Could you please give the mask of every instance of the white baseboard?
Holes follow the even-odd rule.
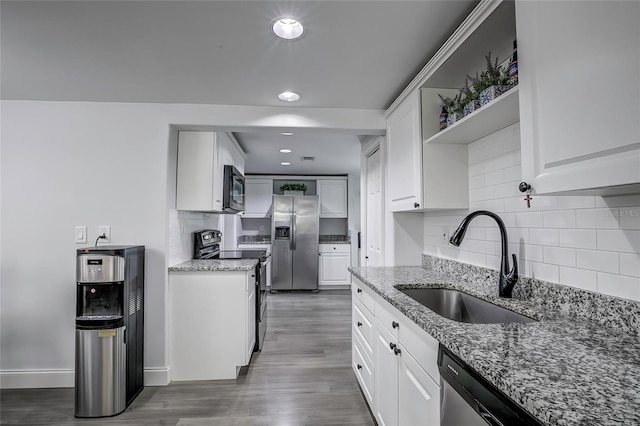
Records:
[[[350,284],[332,284],[328,285],[319,285],[319,290],[348,290],[352,287],[351,286]]]
[[[67,388],[75,386],[75,370],[71,369],[60,369],[58,370],[4,370],[0,371],[0,389],[44,388]],[[170,367],[161,367],[159,368],[145,368],[144,375],[144,386],[165,386],[169,384],[170,380]]]

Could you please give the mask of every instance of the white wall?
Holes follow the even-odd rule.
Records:
[[[531,208],[526,207],[523,194],[518,191],[518,185],[521,180],[521,169],[519,125],[516,124],[469,144],[469,181],[470,211],[485,209],[495,212],[505,221],[509,240],[509,251],[518,255],[521,275],[629,299],[640,300],[640,195],[616,197],[578,196],[532,196]],[[461,245],[457,248],[443,241],[443,234],[451,235],[468,211],[424,214],[424,253],[499,270],[500,260],[500,236],[495,221],[486,217],[479,217],[473,220]]]
[[[219,126],[241,128],[267,127],[276,129],[295,127],[339,129],[356,133],[368,128],[380,133],[385,128],[381,111],[240,107],[236,106],[66,102],[1,101],[1,225],[0,376],[2,387],[73,386],[75,294],[75,250],[81,246],[73,243],[75,225],[88,225],[89,242],[94,243],[99,225],[112,225],[112,244],[142,244],[146,246],[145,347],[145,383],[149,385],[167,383],[169,366],[166,321],[168,267],[170,262],[182,256],[176,251],[169,254],[171,244],[168,209],[173,207],[172,187],[175,180],[175,130],[170,124],[185,126]]]

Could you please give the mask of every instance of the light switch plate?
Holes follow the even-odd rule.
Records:
[[[87,242],[87,226],[76,226],[75,229],[75,235],[74,240],[76,244],[86,244]]]
[[[103,242],[111,242],[111,226],[108,225],[98,226],[98,236],[102,235],[104,234],[106,238],[103,238],[98,241]]]

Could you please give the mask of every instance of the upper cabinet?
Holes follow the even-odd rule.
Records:
[[[176,206],[177,210],[206,211],[222,211],[224,168],[225,163],[233,165],[242,172],[244,168],[244,154],[231,137],[223,132],[189,131],[179,131],[178,138],[177,181]]]
[[[439,119],[441,108],[439,94],[453,98],[464,84],[466,75],[474,75],[486,68],[486,55],[491,51],[491,57],[509,61],[516,36],[514,3],[505,1],[482,1],[471,13],[392,105],[387,112],[387,184],[388,200],[391,211],[424,211],[442,209],[468,209],[469,184],[468,179],[468,151],[467,144],[519,121],[517,86],[488,104],[483,106],[441,131]]]
[[[317,179],[317,193],[319,197],[320,218],[348,218],[347,190],[347,179]]]
[[[640,192],[640,6],[640,2],[624,1],[593,2],[589,1],[565,2],[542,2],[522,1],[516,3],[516,9],[520,79],[520,106],[523,180],[527,181],[537,193],[584,193],[609,195]]]
[[[262,218],[269,217],[272,202],[273,192],[273,179],[262,178],[246,177],[245,180],[245,210],[243,216],[245,217]]]

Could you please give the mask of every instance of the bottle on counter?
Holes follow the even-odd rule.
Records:
[[[513,40],[513,51],[511,59],[508,68],[509,86],[513,87],[518,84],[518,70],[517,47],[517,40]]]

